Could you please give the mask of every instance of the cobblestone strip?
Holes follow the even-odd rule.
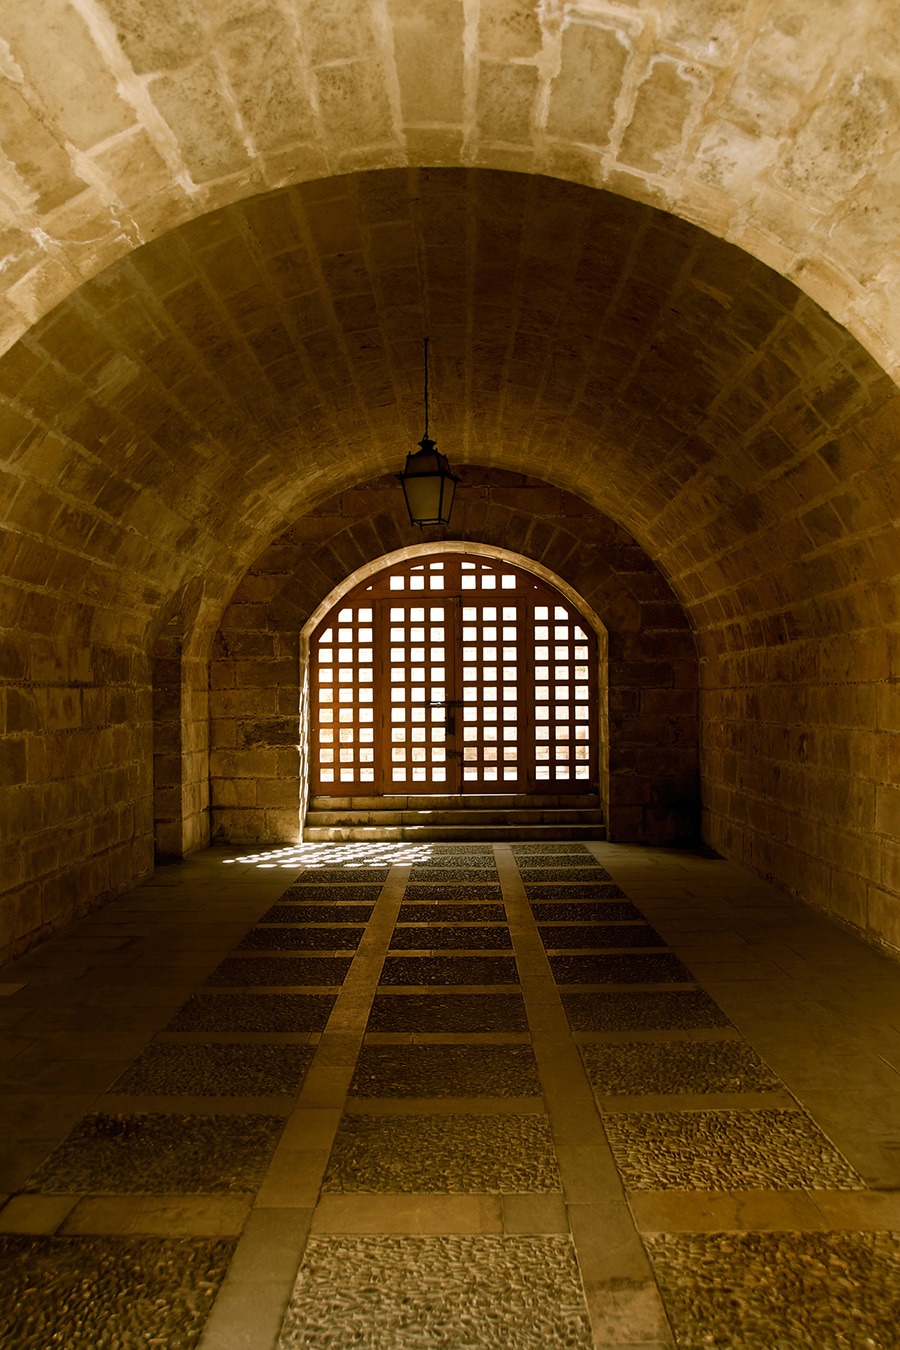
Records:
[[[510,846],[497,844],[495,850],[511,936],[553,1137],[568,1217],[584,1284],[595,1348],[634,1345],[671,1346],[671,1338],[659,1293],[641,1240],[636,1229],[600,1119],[589,1082],[571,1033],[559,992]]]
[[[310,1225],[364,1035],[368,1017],[410,872],[408,864],[393,866],[339,992],[301,1090],[264,1179],[200,1343],[200,1350],[256,1350],[276,1342],[309,1234]]]

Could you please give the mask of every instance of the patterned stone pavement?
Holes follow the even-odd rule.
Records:
[[[209,1350],[370,1347],[656,1350],[716,1346],[753,1350],[895,1349],[900,1298],[900,1163],[895,1146],[900,1103],[900,969],[731,865],[703,856],[560,842],[505,845],[309,845],[248,857],[214,849],[158,877],[0,973],[0,1348],[160,1346]]]

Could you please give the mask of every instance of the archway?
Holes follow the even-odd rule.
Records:
[[[223,615],[214,641],[210,674],[212,832],[215,841],[293,843],[299,840],[308,805],[296,786],[307,782],[309,673],[309,640],[336,602],[386,567],[452,550],[468,556],[509,562],[546,581],[585,617],[596,636],[600,669],[598,707],[600,799],[609,840],[667,842],[697,838],[698,814],[697,656],[687,619],[661,573],[633,539],[606,517],[538,479],[520,478],[516,485],[500,471],[465,468],[453,541],[428,543],[410,526],[402,495],[393,480],[379,479],[339,495],[293,523],[255,560]]]
[[[337,601],[311,637],[310,770],[312,792],[329,795],[596,792],[599,784],[597,641],[588,620],[554,586],[511,561],[444,552],[386,567]]]

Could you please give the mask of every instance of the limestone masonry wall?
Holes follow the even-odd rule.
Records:
[[[22,633],[0,640],[0,870],[0,954],[12,956],[94,906],[145,878],[152,871],[151,732],[150,670],[140,654],[106,648],[70,647],[63,641]]]
[[[684,615],[664,579],[629,535],[583,502],[540,481],[504,471],[463,467],[454,518],[446,539],[490,544],[511,550],[548,567],[581,594],[607,627],[609,772],[603,788],[610,838],[662,842],[696,838],[698,823],[697,663],[693,640]],[[211,790],[213,838],[232,840],[286,841],[297,838],[299,801],[299,631],[332,589],[357,568],[393,550],[443,538],[437,530],[416,531],[409,525],[398,484],[389,478],[345,492],[298,521],[266,550],[239,586],[217,633],[211,667]]]

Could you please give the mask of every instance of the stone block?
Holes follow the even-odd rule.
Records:
[[[381,67],[373,60],[355,60],[346,64],[320,67],[317,72],[317,80],[320,112],[327,132],[334,145],[341,151],[374,144],[391,139],[393,132],[390,105]]]
[[[895,839],[900,839],[900,787],[892,784],[884,784],[876,787],[875,808],[875,828],[879,833]]]
[[[464,16],[462,0],[436,0],[426,8],[409,0],[392,0],[389,7],[393,23],[393,41],[400,83],[401,104],[404,121],[416,124],[451,124],[461,120],[463,95],[463,49]],[[426,69],[429,73],[426,81],[421,76]]]
[[[625,130],[619,154],[621,160],[651,174],[660,172],[669,167],[679,156],[691,111],[696,86],[681,63],[662,57],[651,62],[648,74],[639,86],[631,120]]]
[[[62,0],[42,0],[40,12],[28,3],[13,3],[4,10],[4,35],[10,46],[12,55],[65,139],[83,150],[125,130],[134,122],[134,114],[119,96],[115,77],[103,60],[81,15]]]
[[[256,146],[264,152],[314,137],[314,123],[309,91],[304,87],[303,70],[295,39],[277,5],[271,3],[252,10],[236,8],[227,22],[216,30],[216,46],[223,60],[244,124],[249,128]]]
[[[869,886],[867,898],[867,928],[882,941],[900,952],[900,894],[896,891],[888,891],[879,887]]]
[[[575,21],[563,30],[560,72],[552,83],[547,128],[549,135],[574,141],[606,145],[613,124],[615,104],[627,60],[630,43],[625,31],[592,23],[580,23]],[[585,89],[591,89],[591,98],[585,98]]]
[[[202,61],[175,75],[163,75],[153,80],[149,86],[152,99],[174,134],[188,169],[194,181],[201,184],[244,170],[247,164],[247,151],[234,126],[233,117],[220,91],[216,69],[211,61]]]
[[[478,100],[478,123],[481,136],[486,140],[509,142],[529,142],[531,138],[538,84],[538,71],[532,66],[489,61],[481,61],[479,69]]]

